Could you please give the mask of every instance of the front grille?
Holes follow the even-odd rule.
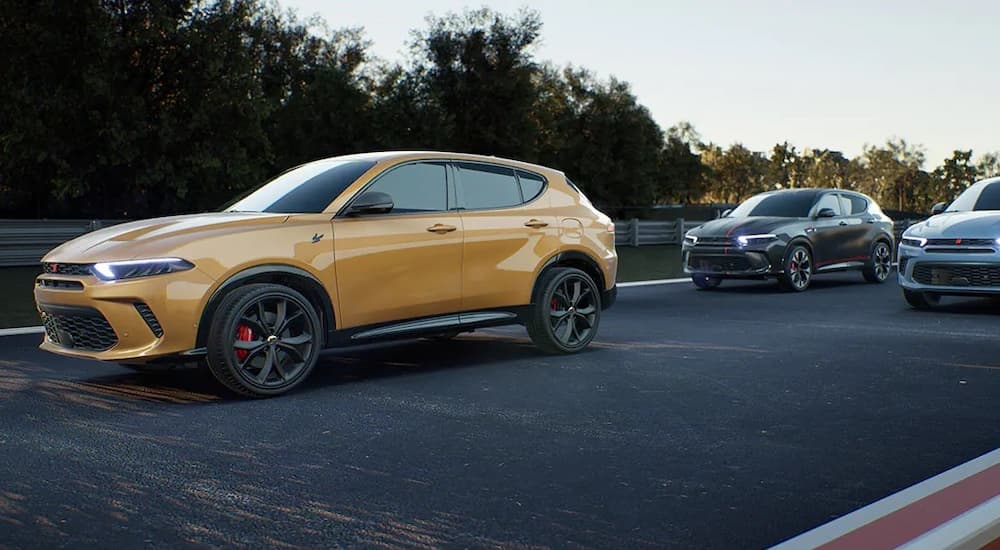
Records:
[[[730,247],[735,246],[734,240],[730,237],[724,236],[717,236],[713,237],[699,237],[696,246]]]
[[[158,320],[148,305],[144,303],[136,303],[134,306],[150,329],[157,338],[163,337],[163,330]]]
[[[83,290],[83,285],[80,281],[72,280],[44,279],[40,279],[38,283],[40,287],[62,290]]]
[[[914,280],[921,284],[939,286],[955,286],[988,287],[1000,286],[1000,264],[946,264],[918,263],[914,269],[913,276]]]
[[[704,256],[690,255],[688,261],[688,266],[690,270],[702,272],[738,272],[750,270],[750,261],[744,256]]]
[[[977,247],[991,247],[996,243],[993,239],[985,238],[986,239],[978,238],[971,239],[959,238],[936,238],[934,239],[928,239],[925,246],[954,246]]]
[[[976,248],[956,247],[952,246],[950,247],[930,246],[926,248],[926,252],[935,253],[958,254],[991,254],[995,252],[993,248]]]
[[[89,308],[74,308],[73,312],[61,313],[43,312],[43,322],[47,336],[51,341],[64,347],[92,351],[103,351],[109,349],[118,342],[116,334],[106,319],[96,310]]]
[[[56,262],[47,262],[42,264],[44,273],[56,273],[62,275],[84,276],[88,276],[92,274],[90,270],[91,264],[58,263]]]

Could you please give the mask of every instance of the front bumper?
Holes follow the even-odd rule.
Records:
[[[161,357],[181,354],[195,348],[200,314],[210,294],[214,280],[196,268],[181,272],[136,279],[107,282],[92,276],[77,276],[42,274],[37,278],[34,293],[36,304],[46,328],[46,334],[40,348],[58,354],[108,361],[144,362]]]
[[[684,273],[690,275],[708,275],[717,277],[740,278],[759,278],[778,274],[781,270],[780,252],[775,260],[774,246],[745,247],[737,247],[733,246],[723,247],[685,244],[682,249],[682,263]]]
[[[908,291],[928,292],[951,295],[967,295],[971,296],[1000,294],[1000,251],[996,250],[991,253],[957,253],[929,252],[924,249],[900,243],[897,257],[898,265],[897,274],[899,285]]]

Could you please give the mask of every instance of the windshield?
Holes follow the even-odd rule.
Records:
[[[761,216],[802,218],[807,217],[816,197],[816,190],[801,190],[759,194],[745,201],[732,211],[727,217],[742,217]]]
[[[287,171],[265,184],[223,210],[229,211],[281,213],[320,213],[353,182],[374,165],[374,161],[325,160],[306,164]]]
[[[976,211],[991,210],[1000,210],[1000,181],[983,185],[974,185],[966,190],[947,208],[946,212]]]

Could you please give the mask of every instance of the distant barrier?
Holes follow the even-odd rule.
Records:
[[[64,242],[99,228],[122,223],[122,220],[0,220],[0,267],[36,266],[47,252]],[[632,219],[616,221],[615,243],[620,247],[630,247],[654,245],[680,245],[686,232],[701,225],[705,221],[691,221],[680,219],[669,221],[653,221]],[[903,230],[920,220],[902,220],[895,223],[895,230],[897,242]]]
[[[120,223],[118,220],[0,220],[0,267],[31,266],[37,265],[45,254],[62,243],[99,228]]]
[[[631,247],[653,245],[680,245],[686,232],[705,223],[704,221],[689,221],[680,218],[672,221],[651,221],[636,219],[615,221],[615,242],[617,247]],[[894,230],[896,241],[900,239],[901,234],[911,225],[921,220],[899,220],[894,223]]]

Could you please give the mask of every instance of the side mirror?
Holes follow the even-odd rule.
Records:
[[[822,208],[816,213],[816,218],[829,218],[836,217],[837,214],[835,212],[832,208]]]
[[[732,209],[725,209],[721,214],[721,216],[719,217],[723,218],[727,217],[732,211]]]
[[[939,202],[935,204],[931,207],[930,215],[932,216],[943,213],[947,207],[947,202]]]
[[[369,191],[354,200],[345,214],[351,216],[369,215],[378,214],[385,214],[391,212],[394,207],[394,203],[392,198],[388,193],[373,191]]]

